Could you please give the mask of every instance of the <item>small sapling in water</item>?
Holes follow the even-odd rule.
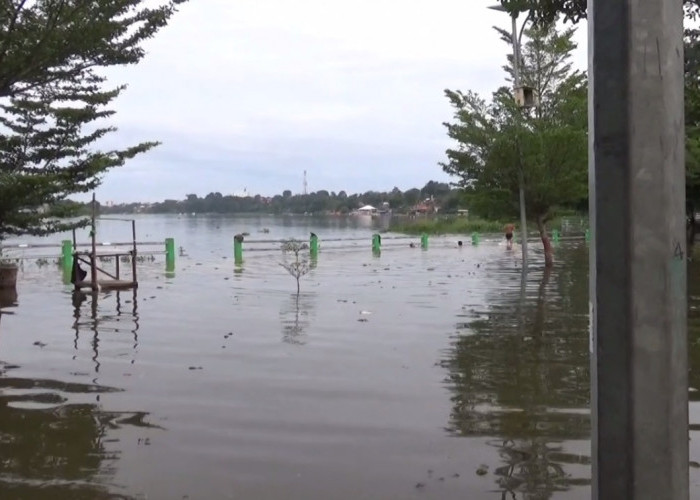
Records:
[[[297,296],[300,292],[300,278],[309,272],[310,269],[308,261],[304,258],[300,259],[299,253],[309,248],[307,244],[294,239],[283,241],[282,248],[283,253],[294,253],[294,261],[287,263],[280,263],[280,265],[286,269],[292,277],[296,278],[297,288]]]

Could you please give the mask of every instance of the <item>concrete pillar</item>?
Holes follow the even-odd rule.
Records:
[[[656,0],[589,0],[589,74],[591,78],[589,106],[591,250],[591,347],[593,499],[687,500],[689,496],[688,477],[688,406],[686,310],[686,246],[684,234],[684,150],[682,8],[680,1]]]

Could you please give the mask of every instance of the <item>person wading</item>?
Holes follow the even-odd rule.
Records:
[[[507,241],[507,249],[512,249],[513,236],[515,227],[514,224],[507,224],[505,227],[505,237]]]

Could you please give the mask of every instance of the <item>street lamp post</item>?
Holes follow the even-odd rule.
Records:
[[[521,242],[523,269],[527,266],[528,257],[527,244],[527,222],[525,202],[524,172],[523,171],[522,159],[520,156],[520,147],[516,147],[518,159],[519,204],[521,224]],[[512,26],[513,65],[514,89],[520,88],[520,38],[517,27],[517,23],[518,13],[511,14]],[[489,9],[505,12],[507,12],[501,5],[489,6]],[[523,29],[529,18],[529,14],[523,25]]]

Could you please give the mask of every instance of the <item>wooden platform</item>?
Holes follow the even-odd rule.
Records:
[[[137,283],[133,281],[123,280],[98,280],[97,283],[100,290],[122,290],[131,289],[137,287]],[[93,284],[89,281],[82,281],[75,283],[76,288],[84,289],[85,288],[91,288]]]

